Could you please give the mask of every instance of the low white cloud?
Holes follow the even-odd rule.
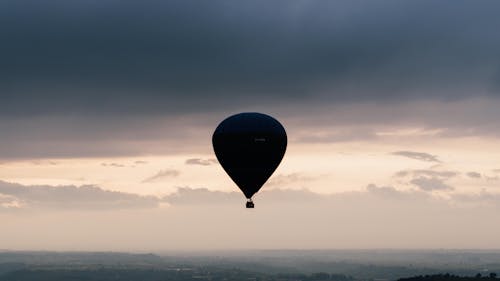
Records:
[[[191,159],[187,159],[185,162],[186,165],[196,165],[207,166],[212,165],[218,163],[218,162],[216,159],[212,158],[208,159],[194,158],[190,158]]]
[[[304,174],[302,173],[294,172],[296,173],[285,174],[281,174],[273,175],[270,179],[266,184],[266,186],[281,186],[279,187],[286,186],[286,185],[299,183],[304,184],[315,180],[315,178]]]
[[[201,188],[179,187],[176,192],[163,198],[163,200],[173,205],[188,205],[225,204],[237,201],[243,196],[237,192],[233,192],[211,191],[205,188]]]
[[[404,170],[396,172],[395,175],[397,177],[433,177],[444,179],[455,177],[459,175],[459,172],[446,170],[442,170],[422,169],[416,169],[414,170]]]
[[[486,205],[500,206],[500,193],[494,193],[483,190],[479,191],[481,192],[475,193],[466,193],[452,194],[451,197],[456,203],[461,204],[466,204],[473,205],[477,206]]]
[[[76,209],[85,210],[123,209],[136,208],[154,208],[158,206],[158,198],[151,196],[142,196],[134,194],[114,191],[105,190],[97,186],[90,185],[76,186],[70,185],[62,186],[34,185],[30,186],[0,181],[0,203],[4,208],[33,209],[49,209],[72,210]]]
[[[476,172],[470,172],[466,173],[467,176],[471,178],[481,178],[482,176],[480,173]]]
[[[454,171],[446,170],[424,169],[416,169],[414,170],[405,170],[399,171],[394,174],[394,177],[404,181],[408,184],[415,186],[421,190],[426,192],[437,191],[451,191],[455,188],[446,183],[446,181],[459,175],[461,173]]]
[[[0,192],[0,211],[3,210],[16,209],[21,208],[23,204],[20,200],[15,197],[7,195],[1,194]]]
[[[401,199],[412,196],[414,192],[407,192],[399,191],[395,188],[391,186],[378,186],[374,184],[369,184],[366,188],[367,192],[372,195],[379,196],[377,197],[392,198]]]
[[[436,155],[434,155],[427,153],[422,152],[406,151],[395,151],[397,152],[393,152],[390,154],[406,157],[412,159],[428,162],[434,162],[439,163],[441,162]]]
[[[425,191],[450,190],[455,189],[453,187],[446,184],[441,179],[434,177],[429,178],[425,177],[420,177],[413,179],[409,182],[414,185]]]
[[[160,181],[166,179],[164,178],[169,178],[176,177],[180,175],[180,172],[176,170],[172,169],[165,169],[167,170],[162,170],[158,172],[152,176],[147,178],[142,181],[144,183],[148,183]]]
[[[108,167],[112,167],[121,168],[126,167],[126,165],[118,163],[101,163],[101,166]]]
[[[376,132],[371,128],[362,126],[358,127],[344,127],[340,126],[332,130],[326,130],[326,128],[315,128],[312,130],[308,128],[302,128],[299,134],[296,138],[296,141],[300,142],[309,143],[336,143],[340,142],[361,141],[368,141],[373,140],[378,138]]]

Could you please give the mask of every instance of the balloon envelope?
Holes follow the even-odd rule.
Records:
[[[216,129],[212,137],[213,147],[217,158],[224,169],[249,200],[259,190],[272,174],[280,163],[286,150],[287,142],[287,136],[284,128],[277,120],[270,116],[259,113],[241,113],[229,117],[220,123]]]

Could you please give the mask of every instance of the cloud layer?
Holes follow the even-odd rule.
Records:
[[[498,95],[498,64],[497,53],[500,43],[495,28],[500,22],[495,12],[500,6],[495,2],[479,4],[463,1],[451,1],[440,4],[422,0],[408,5],[394,1],[379,3],[366,1],[362,5],[346,2],[325,2],[305,3],[301,1],[256,1],[242,5],[223,1],[212,1],[204,3],[182,1],[127,3],[88,3],[83,1],[42,3],[30,0],[31,5],[1,4],[3,43],[0,47],[2,64],[0,68],[2,101],[0,112],[2,116],[67,113],[78,114],[163,113],[196,112],[210,108],[234,108],[242,105],[294,103],[298,101],[339,102],[377,101],[400,102],[417,99],[458,99],[475,95]]]
[[[432,155],[427,153],[422,152],[404,151],[397,151],[392,153],[393,155],[397,155],[407,157],[412,159],[424,161],[429,162],[433,162],[440,163],[440,161],[437,157],[436,155]]]
[[[0,243],[13,249],[98,250],[137,250],[142,251],[228,249],[263,249],[388,248],[490,248],[499,246],[498,239],[500,228],[496,222],[500,202],[498,194],[483,192],[475,194],[454,194],[448,199],[433,197],[430,193],[415,189],[403,191],[390,186],[368,185],[364,191],[329,195],[319,194],[306,190],[272,190],[260,192],[255,198],[256,208],[252,210],[244,209],[245,197],[237,192],[221,192],[198,188],[185,187],[163,198],[143,198],[139,196],[104,191],[96,188],[66,187],[30,187],[1,183],[0,218],[7,227],[3,228]],[[36,216],[22,212],[15,212],[4,204],[13,197],[24,203],[16,210],[36,210]],[[33,239],[32,232],[45,239]]]
[[[160,181],[166,178],[176,177],[180,175],[180,172],[176,170],[172,169],[166,169],[158,172],[150,177],[147,178],[142,181],[144,183],[148,183]]]
[[[192,158],[188,159],[185,162],[186,165],[196,165],[207,166],[215,164],[219,163],[218,162],[217,160],[212,158],[208,159]]]
[[[156,197],[148,196],[141,196],[134,194],[105,190],[101,189],[100,187],[88,185],[82,186],[58,186],[38,185],[28,186],[0,181],[0,209],[9,209],[13,210],[18,209],[45,209],[68,210],[83,210],[88,211],[101,210],[145,208],[154,208],[158,206],[159,201]]]
[[[154,196],[141,196],[135,194],[105,190],[97,186],[86,185],[82,186],[64,186],[34,185],[30,186],[0,181],[0,205],[4,210],[11,209],[44,209],[67,210],[108,210],[143,208],[157,208],[164,204],[175,206],[219,205],[223,206],[230,205],[237,205],[245,200],[244,196],[238,191],[231,192],[215,191],[203,188],[180,187],[173,193],[162,197]],[[378,186],[374,184],[369,184],[364,191],[339,193],[335,194],[322,194],[313,192],[306,189],[297,190],[289,189],[278,189],[264,190],[256,195],[256,201],[260,201],[262,205],[288,204],[311,207],[318,203],[332,206],[345,200],[359,203],[365,200],[394,200],[398,202],[410,201],[416,203],[430,200],[440,204],[444,207],[462,203],[492,203],[499,195],[484,190],[479,193],[470,194],[462,193],[448,193],[452,201],[434,196],[427,191],[442,190],[453,191],[453,188],[443,183],[441,179],[434,177],[429,178],[418,177],[410,180],[418,189],[402,190],[389,186]]]
[[[486,135],[499,136],[498,109],[500,67],[497,51],[500,47],[496,26],[500,25],[500,20],[495,12],[500,6],[496,1],[478,4],[465,1],[446,1],[440,4],[429,1],[411,3],[362,1],[355,3],[347,2],[255,1],[241,5],[218,0],[207,3],[184,1],[125,3],[89,3],[84,1],[43,3],[31,0],[29,5],[0,3],[0,15],[4,21],[0,31],[4,35],[0,49],[0,133],[0,158],[87,157],[162,154],[178,153],[185,150],[200,154],[200,145],[219,122],[230,114],[242,111],[269,111],[295,130],[294,139],[301,142],[380,141],[384,125],[438,130],[437,135],[446,137]]]

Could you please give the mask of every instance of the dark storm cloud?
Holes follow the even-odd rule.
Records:
[[[407,157],[412,159],[424,161],[429,162],[435,162],[439,163],[441,162],[436,155],[420,152],[406,151],[397,151],[390,154],[397,155]]]
[[[141,208],[154,208],[158,206],[159,201],[156,197],[148,196],[142,196],[134,194],[105,190],[99,187],[90,185],[78,186],[69,185],[67,186],[54,186],[44,185],[30,186],[0,181],[0,207],[9,208],[39,208],[76,209],[84,209],[91,210]]]
[[[490,99],[498,96],[500,38],[496,28],[500,23],[497,13],[500,3],[494,2],[473,3],[466,1],[422,1],[407,3],[396,1],[255,1],[244,3],[221,1],[194,2],[188,1],[142,1],[138,2],[108,1],[32,1],[0,4],[0,158],[46,158],[156,155],[188,152],[206,154],[210,145],[206,138],[220,121],[229,114],[248,110],[269,111],[295,133],[290,135],[291,141],[308,142],[378,141],[382,138],[376,125],[387,124],[441,129],[439,136],[500,135],[498,105]],[[477,103],[460,103],[472,97],[486,98]]]
[[[0,118],[0,159],[19,158],[52,158],[81,157],[118,156],[170,154],[182,152],[188,152],[193,153],[197,148],[206,146],[206,135],[212,134],[210,125],[215,126],[218,121],[211,118],[184,117],[182,121],[175,117],[166,118],[157,116],[151,118],[132,116],[126,116],[99,118],[95,116],[76,117],[72,116],[27,118],[20,119],[6,118]]]
[[[21,3],[1,2],[0,9],[2,43],[0,47],[0,114],[4,116],[51,115],[66,114],[79,115],[93,113],[117,115],[130,114],[170,114],[240,108],[258,104],[296,103],[304,100],[316,104],[327,101],[343,102],[350,101],[403,101],[419,99],[451,100],[479,94],[497,95],[498,90],[500,41],[496,28],[500,23],[497,13],[500,3],[494,2],[447,1],[443,2],[423,1],[408,3],[393,1],[376,2],[370,1],[253,1],[245,3],[222,1],[143,1],[139,2],[53,1],[47,2],[30,1]]]

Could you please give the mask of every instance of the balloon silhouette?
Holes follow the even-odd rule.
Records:
[[[259,113],[241,113],[229,117],[221,122],[216,129],[213,135],[212,140],[214,151],[218,160],[226,172],[242,191],[248,200],[246,206],[248,208],[254,208],[252,196],[257,193],[279,165],[285,153],[287,144],[287,136],[284,128],[277,120],[270,116]]]

